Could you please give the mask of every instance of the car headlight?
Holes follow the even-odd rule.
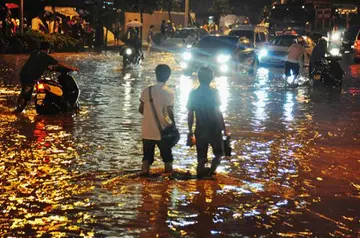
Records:
[[[330,53],[332,56],[336,56],[340,54],[340,49],[338,48],[334,48],[330,50]]]
[[[127,55],[131,55],[132,53],[132,49],[128,48],[127,48],[125,52]]]
[[[268,55],[268,51],[266,49],[262,49],[261,51],[260,49],[259,55],[259,59],[260,59],[267,56]]]
[[[225,63],[229,61],[231,57],[230,55],[229,55],[222,54],[217,57],[217,62],[220,63]]]
[[[192,46],[191,44],[187,44],[187,48],[189,49],[193,47]]]
[[[331,39],[333,40],[331,41],[336,41],[340,40],[341,36],[342,35],[338,32],[334,32],[336,33],[333,33]]]
[[[184,60],[190,60],[192,58],[192,54],[189,52],[184,52],[182,56]]]

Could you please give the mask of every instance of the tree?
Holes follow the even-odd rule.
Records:
[[[212,5],[209,9],[209,12],[215,13],[222,16],[229,14],[231,14],[233,12],[233,8],[230,4],[230,1],[228,0],[213,0],[213,4]]]
[[[166,9],[166,12],[167,10],[169,17],[170,22],[171,20],[171,12],[174,11],[182,11],[183,9],[183,1],[179,0],[159,0],[158,2],[158,6],[160,10]]]

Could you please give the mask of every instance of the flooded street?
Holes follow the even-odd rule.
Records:
[[[187,121],[186,103],[190,90],[199,83],[194,77],[188,78],[183,76],[172,55],[164,53],[154,53],[146,59],[140,70],[122,71],[121,56],[112,52],[103,53],[57,54],[56,58],[80,68],[80,73],[74,74],[81,90],[81,112],[75,115],[37,116],[32,101],[23,116],[18,117],[13,114],[19,89],[17,74],[24,61],[24,56],[0,55],[0,237],[210,237],[214,236],[225,237],[261,236],[266,237],[360,237],[360,65],[353,65],[345,60],[346,78],[342,90],[332,89],[314,90],[307,86],[286,89],[281,75],[282,69],[259,69],[255,78],[243,73],[236,77],[222,77],[215,80],[214,84],[220,92],[225,120],[231,132],[233,155],[224,159],[214,180],[198,180],[186,175],[187,171],[195,175],[196,161],[196,149],[186,147]],[[141,123],[142,116],[138,113],[139,97],[143,88],[154,82],[154,67],[160,63],[169,63],[173,71],[169,84],[176,92],[175,114],[182,138],[174,149],[175,169],[184,175],[178,180],[159,175],[141,179],[136,173],[140,169],[142,156]],[[162,170],[163,165],[157,151],[157,159],[152,168],[156,174]]]

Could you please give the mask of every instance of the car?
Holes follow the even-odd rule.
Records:
[[[360,63],[360,30],[359,30],[354,42],[354,59],[355,63]]]
[[[360,29],[360,26],[355,26],[345,30],[343,38],[341,47],[341,51],[346,54],[349,53],[353,52],[355,46],[354,45],[356,37]]]
[[[293,44],[294,41],[299,41],[301,38],[305,43],[305,47],[307,54],[303,56],[303,59],[301,63],[304,66],[308,66],[310,59],[308,55],[311,55],[313,49],[315,45],[314,41],[310,38],[305,36],[295,35],[281,35],[274,38],[267,44],[257,52],[257,58],[259,65],[266,66],[284,66],[286,60],[289,47]]]
[[[172,52],[176,52],[187,47],[190,47],[195,44],[204,37],[208,36],[208,32],[204,29],[192,27],[190,28],[183,28],[175,32],[169,37],[162,42],[161,46],[164,50]]]
[[[255,57],[255,52],[252,43],[247,39],[234,36],[207,36],[198,42],[198,44],[182,53],[181,58],[180,65],[183,70],[185,75],[190,75],[201,67],[206,66],[213,68],[216,74],[224,76],[236,73],[239,69],[244,68],[251,72]]]
[[[249,39],[255,47],[261,47],[266,43],[269,41],[269,32],[267,28],[265,27],[260,26],[244,25],[237,25],[233,27],[229,33],[229,36],[245,37]]]

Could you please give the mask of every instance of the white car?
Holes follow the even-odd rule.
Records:
[[[294,40],[298,41],[301,37],[305,42],[305,47],[307,54],[304,55],[300,65],[304,66],[308,66],[310,61],[309,54],[310,56],[315,45],[313,41],[309,37],[296,35],[281,35],[274,38],[267,44],[258,51],[257,56],[258,61],[260,65],[279,66],[283,66],[286,60],[288,52],[289,47],[293,44]]]
[[[175,32],[169,37],[162,42],[161,46],[164,50],[169,51],[178,51],[187,47],[190,47],[206,36],[208,36],[208,34],[205,29],[197,28],[184,28]]]
[[[258,48],[263,46],[263,45],[269,41],[269,32],[267,28],[262,26],[242,25],[237,25],[233,27],[229,33],[229,36],[236,36],[240,38],[244,37],[250,40],[250,41],[253,45],[253,46]]]

